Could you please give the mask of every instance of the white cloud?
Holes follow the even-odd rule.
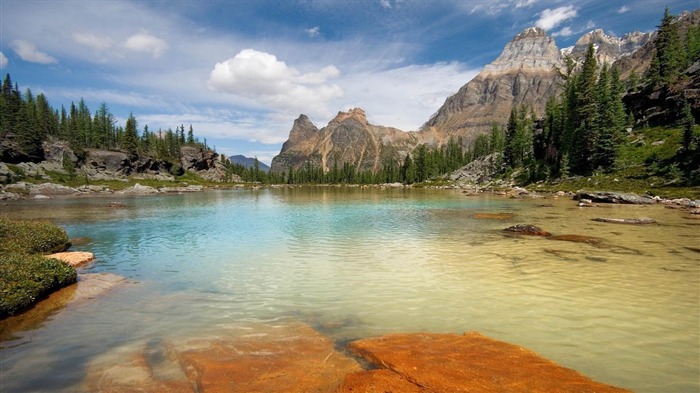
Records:
[[[383,8],[387,9],[391,9],[392,8],[391,4],[389,0],[380,0],[380,4]]]
[[[548,8],[539,13],[540,17],[535,24],[536,26],[541,28],[545,30],[550,30],[554,28],[563,22],[577,16],[577,8],[572,5],[569,6],[559,7],[555,9],[550,9]]]
[[[320,35],[320,28],[319,26],[315,26],[315,27],[305,29],[305,32],[311,37],[315,37]]]
[[[23,60],[30,62],[38,63],[43,64],[48,64],[57,63],[58,60],[44,52],[38,50],[34,44],[28,41],[22,40],[16,40],[12,42],[12,47],[17,54]]]
[[[152,35],[144,31],[143,32],[132,35],[125,41],[124,46],[127,49],[139,52],[151,52],[154,58],[159,58],[169,47],[165,40]]]
[[[565,37],[570,36],[574,33],[570,27],[568,26],[566,26],[559,31],[551,34],[554,37],[560,36]]]
[[[0,51],[0,68],[5,68],[7,65],[9,61],[7,57]]]
[[[617,10],[618,15],[619,14],[623,14],[629,11],[630,11],[630,7],[629,7],[625,5],[623,6]]]
[[[468,69],[458,63],[439,63],[428,65],[415,65],[383,70],[361,72],[344,77],[338,82],[346,93],[338,109],[349,109],[353,107],[362,107],[368,116],[368,121],[374,124],[395,127],[406,131],[418,129],[442,105],[447,97],[453,94],[476,75],[480,70]],[[321,128],[325,123],[317,124]]]
[[[272,54],[251,49],[245,49],[232,58],[216,64],[210,74],[208,85],[212,90],[248,98],[259,104],[274,110],[290,111],[298,113],[302,111],[310,111],[316,114],[327,114],[331,109],[327,106],[332,100],[343,96],[343,91],[338,85],[326,83],[330,79],[338,78],[340,71],[334,66],[327,66],[316,72],[303,74],[279,60]]]
[[[531,7],[533,5],[538,1],[536,0],[516,0],[515,3],[515,8]]]
[[[112,40],[108,37],[87,33],[77,32],[73,32],[72,37],[73,41],[79,44],[92,49],[99,51],[103,51],[107,50],[111,48],[113,44]]]

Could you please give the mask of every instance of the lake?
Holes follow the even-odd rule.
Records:
[[[71,237],[90,237],[90,243],[72,248],[96,253],[97,260],[79,273],[107,272],[128,278],[126,284],[75,307],[57,310],[45,320],[10,334],[5,330],[0,347],[0,387],[3,392],[81,391],[89,362],[115,349],[142,346],[154,340],[175,340],[191,337],[220,337],[238,326],[289,319],[309,324],[339,343],[396,332],[477,332],[523,346],[599,381],[641,392],[699,392],[700,383],[700,222],[686,212],[655,206],[606,205],[581,209],[571,199],[510,199],[499,196],[465,196],[458,190],[369,189],[341,187],[301,187],[274,189],[215,191],[179,195],[121,196],[15,201],[0,206],[0,214],[15,218],[46,218],[64,227]],[[575,242],[507,235],[501,229],[520,223],[534,224],[556,235],[571,234],[596,237],[595,241]],[[657,225],[629,225],[593,222],[592,217],[654,218]],[[498,219],[484,218],[480,213],[503,213]],[[120,208],[109,207],[114,200],[124,205]]]

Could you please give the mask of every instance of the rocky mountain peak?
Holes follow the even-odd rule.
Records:
[[[601,29],[595,29],[585,34],[579,38],[573,47],[562,50],[565,53],[569,54],[578,62],[582,61],[586,53],[589,44],[593,44],[596,51],[596,59],[599,64],[607,63],[611,64],[620,58],[631,54],[643,46],[653,37],[653,33],[647,33],[635,32],[626,34],[621,38],[608,35]]]
[[[554,67],[560,67],[562,64],[562,57],[560,52],[555,43],[553,38],[549,37],[543,29],[536,27],[531,27],[524,30],[513,38],[505,47],[500,56],[490,64],[485,67],[483,72],[488,73],[494,73],[505,72],[513,70],[537,70],[541,69],[550,70]]]
[[[368,124],[366,117],[365,111],[360,108],[353,108],[346,112],[340,111],[332,121],[334,122],[340,123],[347,119],[354,119],[364,125]]]

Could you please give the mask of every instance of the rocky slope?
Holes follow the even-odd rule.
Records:
[[[531,107],[539,114],[543,113],[546,102],[549,97],[560,92],[562,81],[556,68],[563,68],[563,58],[553,39],[547,35],[543,29],[533,27],[523,31],[507,44],[500,56],[473,79],[462,87],[456,94],[448,98],[442,106],[423,127],[422,132],[435,135],[435,141],[440,144],[452,137],[462,137],[467,145],[480,134],[489,131],[494,122],[502,125],[506,123],[512,107],[524,104]]]
[[[346,112],[341,112],[323,128],[319,130],[304,114],[295,120],[288,139],[284,144],[279,155],[273,158],[271,166],[271,172],[282,172],[291,167],[299,168],[308,162],[325,170],[330,169],[336,161],[340,165],[346,162],[353,166],[357,170],[378,170],[385,160],[401,161],[418,143],[418,138],[415,132],[406,132],[393,128],[368,124],[365,113],[362,109],[356,108]]]

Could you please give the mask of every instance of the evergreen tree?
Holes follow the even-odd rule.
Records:
[[[695,120],[692,114],[691,108],[688,102],[685,100],[683,107],[683,119],[682,121],[683,129],[682,150],[685,152],[691,151],[694,138],[693,131],[693,127],[695,124]]]
[[[126,151],[132,160],[138,156],[138,143],[137,126],[137,122],[132,113],[131,112],[126,122],[123,138],[121,146],[124,151]]]
[[[512,168],[516,167],[514,148],[514,142],[517,129],[517,110],[515,104],[511,109],[511,111],[507,125],[506,129],[505,138],[505,144],[503,152],[504,163],[508,166]]]
[[[597,64],[595,56],[595,50],[592,43],[590,43],[583,64],[578,80],[576,104],[577,120],[578,125],[575,132],[571,153],[572,169],[578,174],[584,174],[589,173],[592,168],[591,164],[591,159],[595,151],[595,147],[597,135],[598,112],[597,99],[597,81],[596,74]]]
[[[194,144],[195,140],[194,141],[194,136],[192,124],[190,124],[187,136],[187,144],[190,145]]]

